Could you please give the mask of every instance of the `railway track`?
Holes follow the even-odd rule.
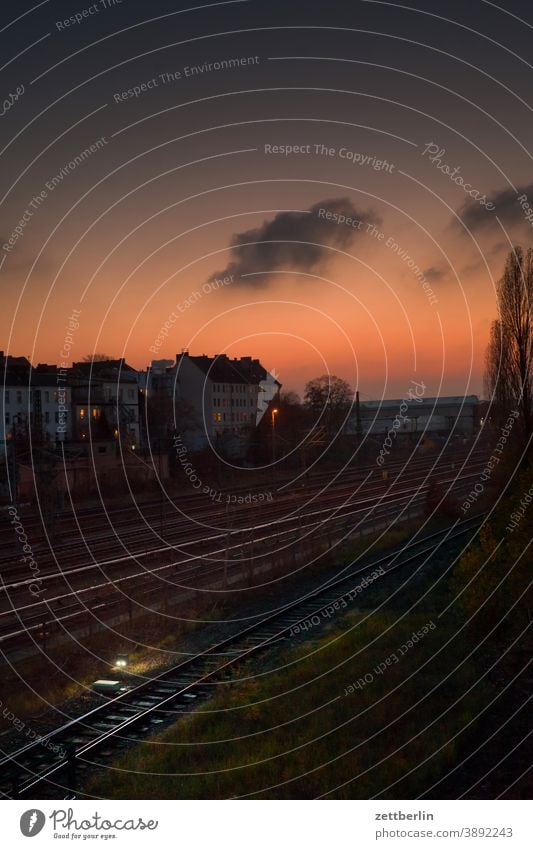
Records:
[[[393,516],[399,517],[406,511],[423,509],[428,487],[417,485],[399,492],[316,509],[295,518],[291,515],[258,524],[252,527],[236,528],[221,534],[181,541],[178,545],[167,545],[139,552],[87,563],[42,575],[43,596],[40,600],[28,599],[28,589],[34,578],[5,582],[0,593],[9,604],[0,614],[0,645],[5,646],[8,642],[35,634],[47,634],[49,629],[72,628],[91,611],[99,619],[128,602],[148,606],[151,597],[165,589],[169,592],[205,590],[216,593],[216,582],[227,581],[227,570],[241,567],[245,559],[253,578],[257,565],[261,574],[261,561],[267,561],[274,553],[278,556],[297,546],[300,550],[309,540],[327,541],[328,547],[357,533],[361,534],[369,523],[374,527],[383,520],[390,525]],[[463,485],[470,486],[469,480],[476,472],[464,476]],[[452,478],[444,483],[454,483],[456,478]],[[262,585],[254,582],[255,589]]]
[[[130,546],[149,531],[157,538],[162,531],[166,535],[195,526],[224,530],[230,513],[233,522],[246,521],[251,508],[232,507],[229,511],[215,502],[206,504],[206,496],[192,492],[186,496],[172,500],[168,498],[163,528],[159,527],[161,516],[161,499],[107,510],[102,506],[74,513],[68,511],[58,514],[54,539],[45,531],[41,519],[33,512],[25,514],[21,511],[25,531],[30,536],[35,554],[50,558],[52,547],[55,556],[63,552],[74,556],[75,551],[90,546],[94,548],[112,545],[123,545],[122,535]],[[484,463],[486,452],[479,449],[474,452],[459,452],[443,456],[411,460],[407,468],[403,462],[392,463],[388,470],[390,479],[385,483],[375,465],[354,470],[346,470],[338,477],[325,474],[317,475],[303,486],[290,486],[290,480],[283,481],[275,485],[276,501],[268,505],[271,510],[280,512],[290,507],[291,503],[312,505],[314,501],[341,496],[344,490],[347,495],[358,484],[370,487],[377,493],[394,486],[396,481],[405,483],[422,477],[424,473],[443,473],[468,462],[469,467]],[[5,527],[5,543],[0,555],[0,567],[3,573],[10,568],[10,562],[17,554],[17,541],[11,538],[8,519],[0,516],[0,529]],[[68,538],[68,542],[62,542],[59,536]],[[247,490],[236,489],[234,495]]]
[[[76,798],[78,781],[87,770],[103,765],[120,750],[187,713],[198,699],[208,694],[217,683],[225,680],[233,667],[285,639],[296,625],[315,616],[322,620],[322,612],[356,589],[361,576],[366,575],[381,567],[385,572],[377,581],[385,579],[388,574],[411,565],[422,565],[443,546],[466,535],[475,536],[482,520],[481,515],[456,523],[452,527],[406,543],[399,551],[392,552],[329,582],[204,651],[154,677],[104,700],[100,706],[81,716],[71,720],[38,740],[23,747],[0,760],[0,792],[4,798]]]
[[[221,517],[212,509],[209,524],[203,523],[208,516],[203,513],[199,515],[181,516],[175,520],[167,519],[164,530],[165,538],[152,529],[145,518],[140,527],[138,520],[133,526],[129,523],[123,528],[115,527],[102,533],[87,535],[78,527],[81,538],[70,537],[64,542],[55,542],[40,546],[35,538],[31,537],[33,556],[39,560],[40,576],[48,568],[60,575],[69,574],[69,561],[79,564],[80,558],[89,554],[93,563],[99,563],[99,552],[105,552],[107,561],[115,552],[131,558],[144,555],[148,531],[158,543],[164,542],[167,549],[198,540],[198,534],[202,533],[202,539],[216,537],[213,531],[220,531],[220,536],[249,528],[251,515],[259,513],[261,519],[258,523],[273,522],[278,518],[287,520],[295,516],[301,516],[306,508],[311,512],[315,498],[307,493],[296,492],[277,504],[270,504],[224,514],[226,525],[219,526],[215,523]],[[360,495],[358,489],[353,489],[354,482],[340,482],[335,489],[322,495],[318,502],[323,507],[354,503],[354,496],[358,495],[362,507],[373,499],[386,501],[395,495],[398,487],[404,488],[409,484],[419,482],[422,487],[425,482],[424,469],[413,471],[386,482],[369,482],[368,478],[358,482],[366,487]],[[7,536],[4,550],[0,555],[0,572],[3,585],[9,586],[17,584],[16,577],[21,575],[20,547]],[[438,468],[439,474],[452,473],[456,462],[449,462]],[[484,463],[481,459],[469,464],[468,470],[471,474]],[[165,547],[160,545],[152,551],[163,551]],[[209,537],[204,534],[208,528]]]

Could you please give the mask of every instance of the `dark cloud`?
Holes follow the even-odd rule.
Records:
[[[443,280],[447,275],[447,270],[443,268],[439,268],[435,266],[431,266],[424,270],[423,273],[426,279],[430,282],[437,282]]]
[[[508,241],[500,241],[492,246],[490,250],[488,255],[492,257],[498,256],[504,252],[508,253],[511,248],[511,246]]]
[[[510,188],[495,191],[487,197],[487,203],[494,203],[494,210],[488,210],[476,200],[467,200],[458,211],[458,215],[468,230],[475,231],[486,229],[497,223],[495,216],[499,218],[506,229],[521,228],[527,227],[531,230],[531,224],[526,220],[524,211],[518,199],[521,195],[526,195],[529,203],[533,207],[533,183],[522,186],[518,186],[516,191]],[[465,232],[460,222],[454,219],[453,225]]]
[[[15,278],[18,286],[21,279],[26,277],[33,265],[37,251],[32,248],[28,243],[17,243],[11,252],[5,252],[2,248],[3,244],[7,243],[9,236],[2,238],[0,235],[0,262],[4,259],[2,270],[2,274],[7,278]],[[49,251],[41,255],[34,268],[32,274],[32,278],[41,277],[51,278],[58,271],[60,264],[59,260],[53,257]]]
[[[381,219],[371,210],[362,211],[356,208],[348,198],[331,198],[316,203],[306,212],[281,212],[258,227],[235,235],[232,240],[230,251],[230,261],[225,269],[214,274],[209,278],[234,275],[235,282],[255,286],[267,286],[272,280],[273,272],[280,274],[285,271],[320,272],[334,259],[335,255],[331,248],[345,250],[364,233],[367,224],[381,225]],[[245,276],[260,273],[253,277]]]
[[[478,256],[476,260],[468,264],[460,270],[459,274],[460,280],[472,274],[486,273],[487,263],[492,267],[493,273],[499,275],[502,263],[502,254],[510,252],[511,246],[508,241],[501,241],[494,244],[484,252],[484,259]]]

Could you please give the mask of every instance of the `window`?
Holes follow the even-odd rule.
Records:
[[[44,391],[44,398],[45,402],[49,402],[49,391]]]
[[[5,403],[8,404],[10,403],[10,394],[9,390],[6,390],[5,393]]]
[[[50,421],[50,415],[48,411],[46,411],[44,415],[44,419],[46,424],[48,424]]]
[[[213,417],[215,422],[221,422],[222,418],[222,414],[218,412],[213,413]]]
[[[22,393],[19,389],[17,392],[17,404],[22,404]]]
[[[59,413],[57,412],[55,412],[55,422],[58,423],[59,423]]]
[[[133,400],[135,396],[134,394],[134,390],[133,389],[129,389],[128,392],[128,398],[131,400]]]
[[[7,413],[5,415],[5,422],[8,426],[10,423],[10,415],[11,414]]]
[[[93,407],[92,414],[93,419],[94,419],[98,418],[100,413],[98,409]]]
[[[85,409],[84,408],[80,408],[79,412],[79,416],[81,420],[85,419],[86,413]]]

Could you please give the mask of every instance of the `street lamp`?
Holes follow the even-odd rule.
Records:
[[[271,413],[272,429],[272,461],[275,462],[275,426],[276,418],[275,418],[279,411],[278,408],[273,408]]]

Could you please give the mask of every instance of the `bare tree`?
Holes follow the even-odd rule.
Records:
[[[291,406],[300,405],[301,401],[300,397],[296,391],[292,390],[282,390],[279,397],[280,404],[283,404]]]
[[[530,248],[525,252],[518,245],[508,255],[503,275],[498,283],[497,292],[500,319],[493,323],[489,345],[487,351],[485,381],[489,396],[500,410],[502,414],[514,404],[519,411],[525,437],[528,441],[533,431],[533,349],[532,345],[533,319],[533,252]]]
[[[83,362],[102,362],[114,359],[107,354],[103,353],[94,353],[85,355],[82,359]]]
[[[499,423],[505,421],[513,404],[511,365],[509,357],[510,347],[509,339],[504,336],[505,331],[500,320],[495,320],[491,326],[490,337],[486,352],[484,382],[486,395],[492,400],[492,416]]]
[[[306,408],[316,416],[321,416],[322,422],[330,432],[339,427],[342,419],[347,412],[352,398],[352,391],[350,385],[342,379],[334,375],[323,375],[308,382],[305,387],[304,402]]]

